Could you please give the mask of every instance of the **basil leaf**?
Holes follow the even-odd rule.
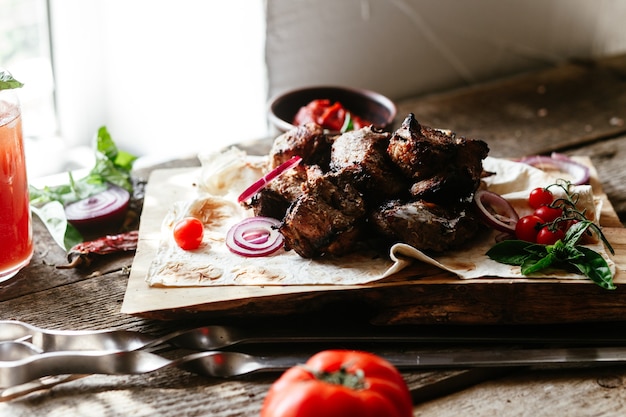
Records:
[[[543,257],[547,255],[550,251],[548,246],[543,245],[539,244],[528,244],[525,249],[525,251],[529,253],[538,257]]]
[[[615,254],[614,249],[604,235],[601,230],[596,224],[589,220],[583,220],[571,226],[568,230],[564,239],[567,245],[572,246],[576,245],[583,235],[588,229],[592,229],[599,237],[611,254]]]
[[[23,83],[17,81],[7,70],[0,69],[0,90],[20,88],[23,86]]]
[[[530,254],[525,249],[534,244],[519,240],[505,240],[496,244],[487,251],[486,255],[491,259],[498,262],[510,265],[522,265],[525,260]]]
[[[32,212],[37,215],[46,227],[54,240],[61,248],[67,251],[77,244],[82,242],[83,238],[79,232],[67,221],[63,205],[57,201],[52,201],[39,208],[31,206]]]
[[[110,135],[105,126],[99,128],[96,138],[96,162],[87,179],[88,183],[96,184],[109,182],[126,189],[127,191],[132,192],[132,184],[130,174],[134,162],[137,158],[129,153],[119,150]]]
[[[598,253],[588,248],[581,246],[576,247],[584,256],[582,259],[577,259],[576,262],[569,262],[573,265],[582,273],[589,278],[596,284],[605,289],[616,289],[610,269],[604,258]]]
[[[84,199],[104,191],[110,183],[124,188],[131,193],[133,192],[131,173],[133,163],[137,158],[131,154],[119,150],[105,127],[101,127],[98,131],[96,137],[95,164],[86,177],[77,180],[68,172],[69,183],[40,189],[29,185],[30,201],[31,206],[41,208],[51,202],[57,202],[63,207],[70,203]],[[70,248],[83,240],[74,228],[66,222],[64,212],[56,210],[54,216],[43,213],[40,217],[44,222],[59,245],[65,248]],[[65,237],[61,235],[63,230]]]
[[[561,241],[557,241],[552,248],[552,252],[555,256],[557,261],[562,262],[569,262],[574,261],[582,257],[585,257],[583,253],[579,251],[577,246],[570,246],[565,244]]]
[[[582,238],[583,235],[587,230],[592,222],[587,220],[586,220],[575,223],[567,230],[564,240],[566,243],[566,245],[572,246],[576,245],[578,241]]]
[[[551,266],[555,262],[555,257],[553,253],[549,253],[543,257],[536,257],[532,256],[527,258],[521,266],[521,273],[524,275],[530,275],[534,273],[547,268]]]

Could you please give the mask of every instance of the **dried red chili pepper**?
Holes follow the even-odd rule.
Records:
[[[133,251],[137,249],[138,235],[138,231],[132,231],[114,235],[109,235],[90,241],[83,242],[74,246],[68,251],[67,258],[69,263],[66,265],[60,265],[56,268],[63,269],[68,269],[89,266],[97,256],[123,252]]]

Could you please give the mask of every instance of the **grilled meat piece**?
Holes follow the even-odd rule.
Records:
[[[321,126],[310,123],[295,128],[279,136],[275,139],[269,155],[270,159],[270,168],[274,168],[296,155],[302,157],[302,165],[319,165],[325,168],[328,166],[328,161],[330,149],[330,143]]]
[[[297,154],[303,158],[302,163],[294,169],[287,171],[267,185],[250,203],[256,214],[282,219],[280,230],[285,239],[285,249],[292,249],[302,257],[311,258],[327,255],[339,256],[358,249],[362,238],[378,239],[382,236],[386,242],[405,242],[421,250],[439,252],[458,246],[476,234],[481,224],[474,219],[469,203],[483,176],[482,160],[487,156],[488,148],[484,141],[468,139],[420,125],[411,113],[393,134],[367,127],[328,138],[319,126],[311,124],[302,126],[277,137],[270,153],[270,167],[275,167]]]
[[[412,113],[402,123],[402,127],[395,131],[390,139],[387,151],[391,159],[407,177],[412,180],[411,194],[416,198],[441,203],[453,203],[464,199],[472,195],[479,185],[483,170],[482,161],[488,154],[489,150],[488,145],[483,141],[457,137],[453,134],[421,125],[417,121]]]
[[[392,242],[402,242],[410,245],[420,250],[431,252],[442,252],[461,245],[474,236],[480,229],[480,223],[474,218],[473,211],[468,204],[459,204],[452,206],[444,206],[419,200],[406,203],[395,200],[387,203],[378,210],[372,213],[370,219],[375,229]]]
[[[345,170],[341,173],[329,173],[318,175],[311,175],[307,181],[304,193],[290,206],[279,229],[285,240],[285,249],[294,249],[301,257],[312,258],[327,254],[332,255],[341,255],[352,251],[362,230],[362,225],[366,215],[365,203],[360,192],[354,188],[350,177]]]
[[[255,195],[248,204],[247,207],[253,209],[255,215],[269,217],[282,220],[288,208],[303,192],[303,185],[307,182],[308,171],[315,169],[317,167],[306,167],[302,165],[297,166],[284,172],[268,184]]]
[[[379,200],[401,194],[407,190],[407,183],[390,159],[387,150],[390,134],[386,132],[378,131],[369,126],[361,129],[344,133],[333,140],[330,157],[330,169],[337,172],[348,169],[355,182],[357,188],[367,195],[368,199]]]

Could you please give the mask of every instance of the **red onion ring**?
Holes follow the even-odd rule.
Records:
[[[123,221],[130,202],[130,193],[126,190],[120,187],[113,185],[109,185],[104,191],[79,201],[69,204],[65,208],[65,212],[67,219],[71,224],[80,229],[85,229],[101,227]]]
[[[299,156],[293,156],[292,158],[277,167],[269,172],[250,186],[240,194],[237,200],[240,203],[250,198],[256,194],[274,179],[280,175],[287,170],[293,168],[299,164],[303,159]]]
[[[495,193],[485,190],[478,190],[474,196],[474,201],[480,215],[484,222],[491,227],[501,232],[511,234],[515,233],[515,225],[519,219],[519,215],[506,199]]]
[[[569,174],[572,178],[571,182],[575,185],[588,184],[590,179],[590,171],[588,167],[580,163],[573,160],[566,155],[558,153],[552,153],[551,156],[543,156],[539,155],[522,158],[520,162],[542,169],[551,168]]]
[[[271,255],[283,247],[284,239],[278,230],[280,225],[280,221],[276,219],[267,217],[258,216],[245,219],[231,227],[227,233],[226,238],[226,244],[230,251],[241,256],[252,257],[259,257]]]

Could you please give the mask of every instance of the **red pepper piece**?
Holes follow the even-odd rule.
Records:
[[[66,265],[60,265],[56,268],[63,269],[68,269],[80,267],[86,267],[90,265],[97,256],[123,252],[133,251],[137,249],[138,235],[138,231],[132,231],[114,235],[109,235],[90,241],[80,243],[71,248],[68,252],[67,257],[69,263]]]

